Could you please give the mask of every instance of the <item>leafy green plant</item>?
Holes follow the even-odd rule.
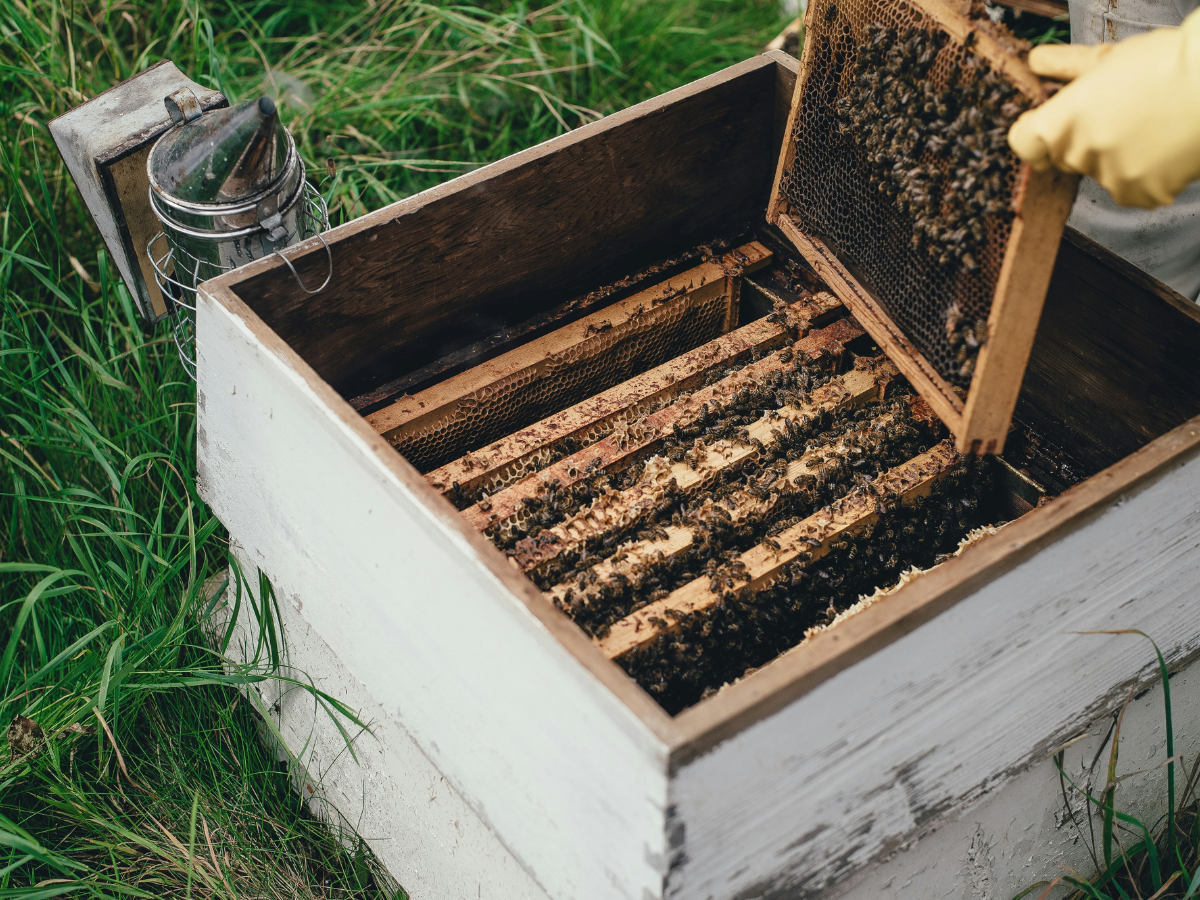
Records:
[[[315,181],[330,203],[335,224],[755,54],[782,25],[776,0],[620,0],[457,4],[388,0],[252,0],[248,3],[189,0],[0,0],[0,729],[12,728],[0,750],[0,897],[400,897],[357,835],[336,835],[309,814],[261,731],[271,722],[255,710],[255,686],[279,677],[280,635],[267,626],[251,662],[231,667],[221,656],[233,633],[222,625],[220,603],[239,606],[264,626],[275,619],[268,582],[230,569],[224,531],[195,491],[195,387],[185,378],[166,325],[146,332],[48,135],[47,121],[164,57],[194,79],[240,101],[264,92],[276,96]],[[333,698],[317,696],[350,737],[363,724]]]
[[[1013,899],[1022,900],[1037,893],[1037,900],[1046,900],[1058,886],[1066,887],[1072,900],[1188,900],[1200,895],[1200,801],[1196,793],[1200,776],[1200,758],[1193,763],[1180,796],[1176,794],[1176,766],[1183,764],[1175,749],[1169,674],[1164,657],[1155,642],[1140,630],[1118,630],[1095,633],[1114,635],[1137,635],[1149,641],[1154,649],[1163,689],[1167,758],[1154,769],[1166,768],[1167,812],[1161,821],[1151,825],[1118,808],[1117,795],[1119,783],[1154,770],[1144,770],[1116,775],[1124,714],[1133,695],[1132,689],[1108,734],[1109,756],[1104,786],[1097,797],[1087,785],[1081,786],[1063,769],[1063,750],[1055,758],[1063,788],[1063,797],[1073,826],[1088,848],[1097,875],[1088,878],[1069,870],[1055,879],[1028,887]],[[1086,800],[1086,830],[1075,815],[1069,802],[1072,793]],[[1101,833],[1097,849],[1091,811],[1100,818]]]

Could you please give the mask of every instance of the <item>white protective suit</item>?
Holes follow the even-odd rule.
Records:
[[[1098,183],[1090,178],[1084,178],[1068,224],[1140,267],[1193,301],[1200,300],[1200,182],[1194,183],[1178,196],[1174,204],[1153,210],[1119,207]],[[1087,44],[1116,41],[1162,26],[1176,26],[1200,4],[1200,0],[1069,0],[1072,42]]]

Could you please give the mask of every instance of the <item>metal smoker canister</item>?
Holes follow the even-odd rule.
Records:
[[[203,281],[316,235],[328,227],[326,209],[319,195],[305,180],[305,167],[272,99],[266,97],[203,114],[191,93],[185,89],[165,99],[176,125],[156,142],[147,158],[151,205],[164,230],[152,239],[148,249],[161,290],[174,301],[174,333],[180,356],[190,376],[195,377],[194,344],[195,289]],[[329,282],[329,275],[320,287],[307,293],[318,293]]]

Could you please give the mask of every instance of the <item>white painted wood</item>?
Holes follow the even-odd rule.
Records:
[[[307,624],[389,719],[388,728],[400,727],[543,890],[554,898],[658,896],[666,864],[662,824],[666,799],[667,748],[651,729],[599,682],[483,564],[468,538],[448,526],[452,508],[430,508],[396,474],[394,452],[365,426],[351,427],[273,350],[267,349],[242,319],[201,291],[198,306],[199,481],[201,494],[289,603],[295,603]]]
[[[1148,643],[1128,636],[1084,636],[1074,632],[1139,627],[1156,638],[1170,662],[1177,666],[1200,650],[1200,606],[1194,595],[1200,576],[1200,458],[1193,452],[1093,515],[1078,517],[1074,530],[923,625],[819,685],[797,701],[684,765],[670,782],[675,859],[666,894],[673,898],[792,898],[824,896],[829,889],[1041,761],[1055,748],[1119,704],[1130,685],[1157,677]]]
[[[304,609],[322,601],[314,595],[278,594],[279,623],[286,638],[285,663],[279,674],[310,684],[349,705],[370,728],[369,733],[343,722],[353,739],[355,761],[334,722],[306,691],[270,680],[253,687],[284,740],[295,786],[313,811],[342,835],[360,835],[413,900],[463,898],[502,900],[549,900],[545,893],[485,823],[424,754],[396,716],[390,715],[305,619]],[[229,657],[244,664],[254,661],[259,631],[249,607],[250,599],[244,596]],[[257,594],[257,572],[250,551],[231,539],[231,551]],[[232,575],[218,615],[233,611],[235,582]]]
[[[168,94],[185,87],[193,90],[204,110],[225,104],[221,93],[204,88],[187,78],[170,61],[164,61],[126,80],[51,121],[48,129],[132,297],[144,317],[152,321],[162,317],[155,309],[143,272],[147,267],[145,247],[127,247],[117,218],[140,219],[152,216],[148,194],[130,197],[131,209],[113,209],[102,182],[96,158],[128,149],[145,149],[172,124],[163,101]],[[165,311],[158,288],[154,286],[153,295]]]
[[[1049,757],[949,821],[941,821],[934,831],[916,842],[906,842],[888,860],[859,877],[841,900],[1008,900],[1031,885],[1065,874],[1067,867],[1083,874],[1095,871],[1089,849],[1094,839],[1096,858],[1101,859],[1101,820],[1096,807],[1068,788],[1065,801],[1056,765]],[[1130,704],[1123,721],[1118,775],[1151,769],[1118,785],[1117,808],[1134,815],[1153,827],[1167,810],[1166,739],[1161,682]],[[1171,690],[1176,754],[1181,754],[1189,767],[1200,753],[1200,663],[1193,662],[1171,677]],[[1064,750],[1063,768],[1078,785],[1103,785],[1108,761],[1111,715],[1093,723],[1086,738]],[[1177,768],[1177,796],[1183,789],[1183,771]],[[1065,889],[1055,889],[1054,900],[1067,896]]]
[[[660,898],[666,861],[673,860],[665,895],[678,898],[866,897],[912,885],[910,896],[997,897],[1070,857],[1046,810],[1046,755],[1118,705],[1130,686],[1157,677],[1148,646],[1134,638],[1075,635],[1093,629],[1139,627],[1157,636],[1176,666],[1200,650],[1200,606],[1190,596],[1200,568],[1200,457],[1193,448],[1118,499],[1077,518],[1043,548],[936,617],[679,768],[667,783],[667,754],[680,740],[659,737],[605,689],[488,568],[445,504],[417,493],[396,475],[396,456],[364,424],[338,414],[336,396],[319,393],[232,310],[204,295],[201,305],[200,445],[202,493],[245,547],[245,563],[271,575],[284,604],[293,664],[376,718],[380,757],[357,770],[342,759],[326,770],[334,733],[302,717],[287,720],[289,744],[327,778],[329,803],[345,820],[370,823],[367,839],[405,843],[405,850],[380,854],[430,896],[459,897],[482,882],[504,887],[499,896]],[[415,821],[432,836],[411,837],[416,800],[434,771],[451,786],[444,806]],[[447,816],[470,809],[461,839],[446,850]],[[1126,788],[1140,810],[1153,804],[1153,789]]]

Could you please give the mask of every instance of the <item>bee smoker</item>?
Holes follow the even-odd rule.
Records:
[[[281,123],[275,103],[266,96],[231,107],[202,112],[192,91],[184,87],[164,99],[174,125],[157,140],[147,156],[150,205],[163,230],[151,239],[147,248],[159,287],[172,301],[174,339],[187,372],[195,378],[195,298],[197,284],[275,252],[291,265],[280,250],[328,229],[327,209],[318,192],[305,181],[305,168],[290,133]],[[325,244],[330,269],[323,283],[315,289],[299,284],[310,295],[324,290],[332,275],[332,256]]]

